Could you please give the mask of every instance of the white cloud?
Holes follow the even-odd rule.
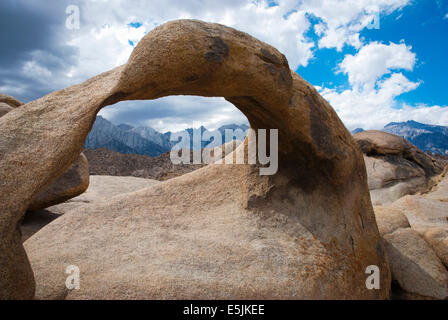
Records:
[[[411,90],[416,87],[410,83],[398,83],[394,81],[386,82],[379,90],[368,92],[357,92],[352,90],[348,90],[338,93],[336,90],[324,88],[319,90],[322,95],[336,110],[341,119],[348,129],[352,130],[356,128],[371,129],[380,129],[390,122],[400,122],[409,120],[413,120],[425,123],[448,126],[448,106],[436,106],[418,105],[414,106],[396,103],[395,99],[399,94]]]
[[[316,32],[321,38],[318,43],[320,48],[335,48],[340,52],[345,44],[357,48],[361,47],[362,43],[359,35],[362,30],[371,23],[374,17],[379,17],[380,21],[382,16],[402,8],[411,3],[411,0],[348,0],[344,1],[336,0],[311,0],[303,2],[300,8],[310,14],[322,20]]]
[[[100,111],[100,115],[116,124],[124,123],[128,123],[134,126],[149,126],[161,132],[171,131],[173,132],[192,127],[198,127],[202,125],[211,130],[216,129],[225,124],[248,124],[247,119],[238,109],[223,98],[215,97],[216,98],[188,96],[170,96],[155,100],[143,101],[122,102],[116,105],[107,107]]]
[[[28,61],[23,65],[22,72],[23,74],[29,77],[31,77],[40,81],[44,80],[43,79],[51,77],[52,73],[44,66],[39,65],[39,63],[34,60],[30,60],[32,61]]]
[[[407,46],[403,43],[398,44],[392,43],[387,45],[376,42],[373,42],[361,48],[355,55],[346,55],[339,67],[340,71],[347,74],[350,83],[356,90],[372,90],[376,83],[377,79],[381,78],[383,75],[388,74],[393,70],[402,69],[412,71],[416,60],[415,53],[411,52],[411,47]]]
[[[396,98],[402,94],[416,89],[421,83],[408,80],[401,72],[392,72],[392,70],[412,70],[416,61],[415,54],[411,52],[411,48],[402,43],[398,44],[391,43],[387,45],[374,42],[363,47],[354,55],[347,55],[339,66],[340,70],[347,74],[352,88],[341,92],[333,88],[318,87],[319,92],[334,108],[347,127],[351,130],[356,128],[373,129],[380,129],[390,122],[398,122],[410,120],[414,120],[426,123],[442,125],[448,125],[448,106],[441,106],[411,105],[399,103]]]

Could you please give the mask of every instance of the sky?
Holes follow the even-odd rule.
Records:
[[[170,20],[191,18],[224,24],[236,28],[272,45],[285,54],[291,68],[312,84],[333,107],[349,130],[357,128],[380,129],[390,122],[413,120],[425,123],[448,126],[448,92],[445,79],[448,72],[448,1],[432,0],[176,0],[0,0],[0,92],[12,95],[24,102],[28,102],[65,87],[82,82],[93,76],[125,63],[139,40],[154,28]],[[116,124],[125,123],[135,126],[150,126],[162,132],[179,130],[202,125],[212,130],[222,125],[247,123],[245,116],[235,107],[222,98],[207,98],[191,96],[173,96],[150,101],[135,101],[123,102],[100,110],[101,115]]]

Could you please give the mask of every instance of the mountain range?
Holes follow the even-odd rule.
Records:
[[[97,116],[95,123],[85,142],[85,148],[94,149],[105,148],[125,154],[137,154],[151,156],[157,156],[169,151],[179,142],[177,141],[170,141],[171,134],[180,134],[182,132],[171,132],[161,133],[150,127],[134,127],[128,124],[122,124],[116,125],[101,116]],[[422,150],[444,155],[448,154],[448,127],[425,124],[414,121],[408,121],[404,122],[392,122],[388,124],[381,130],[403,137]],[[234,139],[225,136],[226,129],[241,129],[244,136],[249,128],[246,124],[242,125],[231,124],[222,126],[214,131],[207,132],[212,135],[217,131],[221,134],[222,140],[220,143],[224,143]],[[190,138],[190,148],[195,149],[200,147],[193,145],[193,137],[198,134],[202,135],[209,130],[202,126],[199,128],[190,128],[186,130]],[[209,145],[212,146],[213,139],[201,142],[200,149]],[[358,132],[365,131],[361,127],[352,131],[352,135]]]
[[[448,155],[448,127],[443,126],[424,124],[411,120],[404,122],[392,122],[386,125],[382,130],[402,137],[404,138],[416,146],[424,152],[429,151],[437,154]],[[352,131],[352,135],[358,132],[365,131],[361,128],[358,128]]]
[[[150,127],[134,127],[128,124],[122,124],[116,125],[101,116],[97,116],[96,120],[85,142],[84,148],[89,149],[94,149],[105,148],[125,154],[137,154],[151,156],[157,156],[169,151],[179,142],[177,141],[170,141],[171,134],[178,134],[183,132],[171,132],[161,133]],[[221,134],[222,140],[219,145],[234,139],[225,136],[225,130],[230,129],[234,130],[241,129],[244,136],[250,127],[244,124],[242,125],[230,124],[222,126],[214,131],[210,131],[202,126],[199,128],[190,128],[185,130],[188,134],[190,138],[190,148],[194,149],[205,147],[213,142],[212,138],[207,141],[202,141],[200,146],[193,146],[193,137],[199,133],[201,137],[207,130],[211,136],[217,131]]]

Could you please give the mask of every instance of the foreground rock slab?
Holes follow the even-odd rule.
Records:
[[[41,298],[105,299],[148,298],[168,299],[173,298],[208,299],[214,298],[329,299],[380,299],[389,297],[390,273],[371,205],[364,162],[359,148],[334,111],[315,89],[289,68],[286,58],[274,48],[246,34],[224,26],[192,20],[168,22],[148,33],[134,50],[127,64],[75,86],[53,93],[9,113],[0,119],[0,154],[5,154],[0,167],[0,202],[4,203],[0,216],[0,297],[29,298],[34,294],[33,266],[37,286],[36,297]],[[130,195],[118,196],[112,201],[77,212],[72,211],[49,224],[25,242],[30,265],[18,235],[17,223],[37,192],[54,181],[78,156],[97,113],[102,107],[124,100],[156,99],[168,95],[224,96],[246,115],[253,129],[278,128],[279,165],[276,175],[260,176],[260,165],[210,165],[186,175],[166,181]],[[68,292],[65,286],[67,264],[78,265],[84,282],[81,290]],[[380,290],[366,289],[366,267],[377,265],[380,272]],[[43,155],[36,151],[46,149]]]
[[[49,223],[72,210],[91,205],[100,203],[108,200],[115,196],[128,193],[149,187],[160,182],[155,180],[131,177],[99,176],[90,176],[90,182],[87,190],[80,195],[67,201],[47,208],[42,210],[27,212],[20,226],[23,242]]]

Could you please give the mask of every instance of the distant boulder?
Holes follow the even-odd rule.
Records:
[[[361,128],[357,128],[353,130],[352,129],[351,133],[354,134],[365,131],[365,130]]]
[[[22,105],[23,105],[23,103],[15,98],[9,95],[0,93],[0,103],[5,103],[10,106],[14,108],[18,107]]]
[[[13,110],[14,108],[6,103],[2,102],[0,102],[0,117],[1,117],[7,113]]]
[[[444,170],[435,160],[401,137],[381,131],[373,130],[356,133],[354,137],[363,152],[368,176],[368,183],[373,205],[383,205],[391,203],[404,195],[411,194],[427,190],[433,183],[430,178],[440,173]]]

